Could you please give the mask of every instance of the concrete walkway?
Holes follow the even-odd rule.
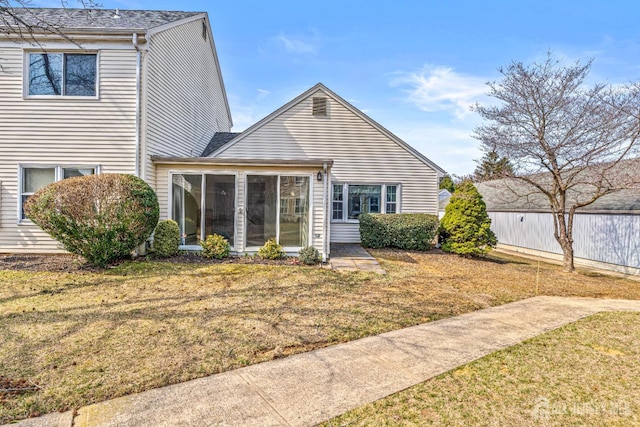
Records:
[[[369,254],[360,244],[332,244],[331,247],[329,263],[332,269],[340,271],[368,271],[380,274],[387,274],[380,266],[376,259]]]
[[[416,326],[277,360],[254,365],[212,376],[91,405],[80,409],[75,417],[69,412],[27,420],[12,426],[53,426],[57,427],[122,426],[309,426],[427,380],[459,366],[600,311],[640,311],[640,301],[550,297],[536,297],[529,299]]]

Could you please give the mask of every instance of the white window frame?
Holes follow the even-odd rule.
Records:
[[[167,219],[173,219],[173,175],[201,175],[201,215],[200,226],[201,232],[200,240],[205,239],[204,233],[205,227],[205,218],[204,209],[206,209],[205,203],[206,189],[206,182],[205,175],[221,175],[234,176],[235,182],[234,213],[234,245],[230,246],[230,250],[235,252],[238,244],[238,200],[239,194],[238,190],[239,180],[239,175],[238,171],[215,170],[214,171],[204,170],[170,170],[168,178],[169,196],[167,210],[168,214]],[[202,251],[201,245],[179,245],[179,250],[196,251]]]
[[[381,200],[379,201],[380,209],[380,213],[386,214],[387,186],[396,186],[396,213],[400,213],[401,199],[401,184],[397,183],[363,182],[331,182],[331,223],[359,223],[359,219],[348,219],[348,194],[349,186],[363,185],[372,186],[381,186]],[[342,204],[343,204],[342,214],[343,214],[341,219],[334,219],[333,216],[334,190],[334,186],[342,186],[343,196]]]
[[[95,175],[100,174],[100,165],[87,165],[67,164],[63,165],[49,164],[20,164],[18,167],[18,189],[17,212],[17,225],[30,225],[34,223],[23,215],[23,204],[22,199],[24,195],[29,196],[35,194],[24,192],[23,184],[24,180],[24,169],[54,169],[54,183],[64,179],[64,169],[93,169]]]
[[[249,171],[244,171],[244,197],[246,198],[248,190],[248,182],[247,178],[249,175],[270,176],[277,176],[277,192],[276,199],[277,203],[276,210],[277,214],[276,219],[276,240],[278,244],[280,240],[280,233],[281,207],[280,203],[281,193],[281,176],[292,177],[308,177],[309,181],[309,219],[308,242],[313,247],[313,213],[314,177],[315,173],[305,173],[266,171],[259,171],[255,172]],[[243,209],[243,228],[243,241],[244,249],[249,252],[256,252],[261,246],[247,246],[246,239],[247,239],[246,232],[247,221],[246,218],[246,199]],[[300,252],[298,251],[303,248],[298,246],[292,247],[287,246],[282,248],[289,253]]]
[[[91,50],[87,51],[83,50],[50,50],[46,51],[30,50],[23,51],[23,99],[60,99],[83,100],[100,100],[100,52]],[[30,58],[28,57],[32,54],[63,54],[62,67],[63,65],[61,88],[63,93],[59,95],[29,95]],[[64,54],[83,54],[96,56],[95,91],[95,96],[70,96],[64,94],[65,69],[66,63],[64,59]]]

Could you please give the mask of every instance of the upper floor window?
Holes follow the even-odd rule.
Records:
[[[77,53],[28,53],[28,81],[27,96],[80,96],[95,97],[97,92],[97,54]]]

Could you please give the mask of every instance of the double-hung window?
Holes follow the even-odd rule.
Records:
[[[26,96],[54,96],[77,97],[97,97],[97,53],[35,53],[27,53]]]
[[[356,221],[361,213],[398,213],[398,185],[392,184],[334,184],[332,196],[332,221]]]
[[[39,166],[25,166],[21,167],[20,191],[19,220],[24,220],[25,218],[23,206],[29,197],[42,188],[54,182],[67,178],[97,174],[97,167],[91,166],[74,167],[60,166]]]

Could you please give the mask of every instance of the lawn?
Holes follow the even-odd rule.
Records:
[[[640,354],[640,313],[600,313],[510,348],[495,353],[418,385],[342,415],[323,424],[324,427],[351,426],[431,425],[464,426],[510,426],[533,425],[574,426],[594,425],[625,426],[640,424]]]
[[[0,423],[83,405],[350,340],[533,296],[538,294],[640,299],[640,283],[606,276],[562,273],[557,266],[496,254],[486,260],[470,260],[438,252],[420,253],[381,250],[373,252],[389,274],[383,276],[371,273],[339,273],[324,269],[287,265],[266,265],[239,263],[180,264],[152,261],[129,262],[100,272],[80,269],[31,271],[8,269],[0,270],[0,379],[5,384],[34,384],[39,390],[20,394],[0,394]]]

